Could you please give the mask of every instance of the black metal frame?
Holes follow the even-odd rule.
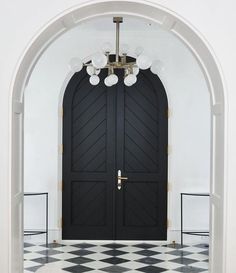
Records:
[[[207,193],[181,193],[181,245],[183,245],[183,235],[185,234],[197,236],[209,236],[209,231],[184,231],[183,223],[184,219],[184,215],[183,204],[184,198],[182,197],[187,196],[203,197],[207,197],[211,196]]]
[[[24,196],[41,196],[45,195],[45,202],[46,206],[45,217],[45,230],[24,230],[24,236],[30,236],[42,234],[46,234],[46,246],[48,246],[48,193],[46,192],[41,192],[37,193],[24,193]]]

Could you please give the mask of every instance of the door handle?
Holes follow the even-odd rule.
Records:
[[[121,190],[122,185],[122,181],[127,180],[128,180],[128,177],[122,177],[121,172],[121,170],[118,170],[117,179],[117,186],[118,190]]]

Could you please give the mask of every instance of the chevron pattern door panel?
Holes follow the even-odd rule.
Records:
[[[129,178],[123,182],[121,190],[116,192],[117,206],[117,215],[116,219],[117,231],[116,236],[118,239],[165,240],[167,235],[167,154],[168,136],[167,97],[163,86],[159,79],[149,71],[140,71],[137,83],[131,87],[123,87],[118,90],[117,115],[118,134],[117,135],[117,169],[122,170],[122,175]]]
[[[89,82],[89,77],[84,69],[82,72],[75,74],[70,81],[65,92],[63,104],[64,109],[63,120],[63,147],[64,145],[63,161],[63,239],[112,239],[114,235],[114,208],[113,204],[114,200],[114,177],[115,161],[114,138],[115,129],[114,124],[115,115],[114,94],[108,91],[106,86],[102,83],[94,88]]]
[[[167,111],[168,105],[165,91],[160,79],[149,71],[140,71],[137,83],[131,87],[126,87],[123,82],[123,74],[118,71],[119,83],[115,86],[107,88],[103,82],[107,72],[100,72],[100,83],[95,87],[89,84],[89,77],[84,69],[74,75],[67,86],[63,103],[64,112],[63,121],[63,143],[64,147],[63,160],[63,239],[88,239],[161,240],[166,239],[167,227],[167,150],[168,130]],[[122,171],[122,176],[127,176],[129,180],[123,181],[120,191],[117,186],[117,170]]]
[[[124,225],[131,227],[155,227],[158,223],[158,209],[157,211],[158,205],[157,198],[158,192],[157,183],[148,181],[141,181],[137,182],[133,181],[129,181],[124,187],[123,191],[124,205],[123,209],[124,219]]]
[[[107,135],[107,95],[106,90],[103,86],[95,88],[91,86],[87,86],[87,93],[80,101],[75,99],[80,95],[76,94],[73,102],[72,111],[72,170],[82,172],[105,172],[106,170],[107,157],[106,153]]]
[[[104,226],[106,223],[106,198],[107,200],[106,191],[106,182],[102,181],[99,182],[95,181],[87,181],[84,183],[81,181],[73,181],[72,188],[72,192],[71,205],[72,209],[71,213],[72,219],[72,225],[85,226],[85,227],[92,226]]]

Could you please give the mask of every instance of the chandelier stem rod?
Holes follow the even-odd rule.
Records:
[[[119,60],[119,50],[120,36],[120,22],[116,22],[116,61],[118,64]]]
[[[113,22],[116,23],[116,58],[115,62],[118,63],[119,63],[119,54],[120,38],[120,23],[124,22],[123,21],[123,17],[113,17]]]

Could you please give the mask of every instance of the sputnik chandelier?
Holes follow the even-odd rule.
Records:
[[[116,25],[116,40],[115,61],[111,60],[112,45],[107,41],[102,47],[102,52],[98,52],[93,55],[91,61],[84,63],[80,59],[76,58],[71,59],[69,64],[70,68],[73,72],[79,72],[84,67],[86,67],[86,70],[90,77],[89,80],[92,85],[97,85],[100,81],[99,74],[102,69],[107,69],[108,73],[107,77],[104,80],[104,84],[109,87],[113,85],[117,84],[119,79],[115,72],[118,69],[122,69],[124,72],[124,84],[127,86],[131,86],[136,83],[138,74],[140,69],[145,70],[150,68],[153,74],[159,74],[163,70],[163,66],[161,62],[157,60],[152,61],[149,57],[143,54],[143,47],[137,47],[135,51],[136,61],[129,61],[127,57],[129,51],[129,47],[126,43],[120,46],[120,24],[124,22],[122,17],[114,17],[113,21]]]

